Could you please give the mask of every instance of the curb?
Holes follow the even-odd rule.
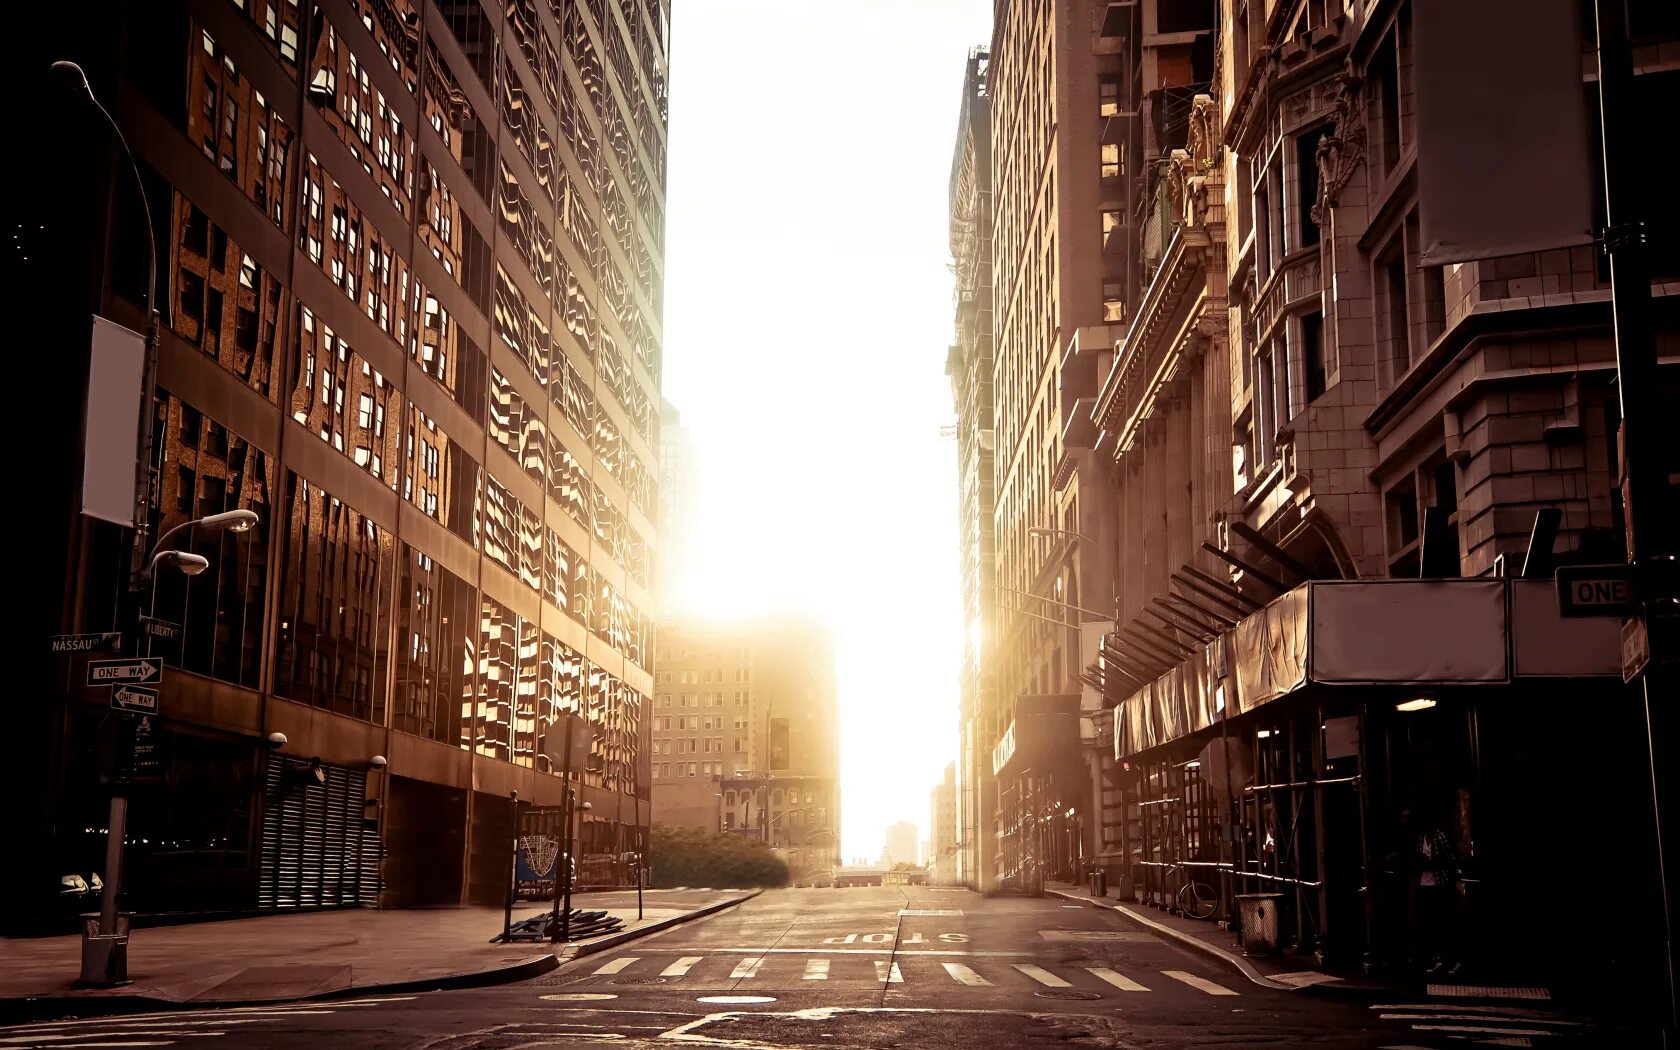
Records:
[[[558,957],[546,954],[505,966],[427,978],[354,986],[294,997],[216,1000],[174,1000],[142,995],[33,996],[0,999],[0,1023],[11,1024],[64,1019],[80,1019],[142,1013],[199,1012],[223,1009],[332,1001],[369,995],[468,988],[527,980],[548,973],[561,965]]]
[[[598,940],[569,946],[562,951],[562,956],[556,963],[578,959],[617,947],[628,942],[712,915],[723,910],[737,906],[757,897],[764,891],[760,888],[735,898],[718,902],[697,910],[670,917],[638,928],[609,935]]]
[[[1046,889],[1044,893],[1067,900],[1116,911],[1127,918],[1184,946],[1208,956],[1235,970],[1256,985],[1279,991],[1297,992],[1320,986],[1297,986],[1274,980],[1262,974],[1244,958],[1193,936],[1156,921],[1120,904],[1114,904],[1053,889]]]

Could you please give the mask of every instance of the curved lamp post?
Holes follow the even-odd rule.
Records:
[[[119,784],[113,789],[107,835],[105,874],[101,897],[99,936],[84,939],[80,984],[94,986],[126,985],[126,936],[118,933],[117,922],[126,830],[127,800]],[[180,523],[163,535],[138,576],[151,585],[151,607],[148,614],[155,613],[156,590],[155,575],[158,567],[173,567],[189,577],[203,573],[209,566],[208,559],[200,555],[163,546],[178,532],[200,528],[245,533],[261,520],[255,512],[247,509],[235,509]],[[270,734],[271,746],[282,747],[285,741],[281,734]],[[143,531],[136,534],[143,539]]]

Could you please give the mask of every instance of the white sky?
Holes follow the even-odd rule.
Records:
[[[906,818],[927,831],[930,790],[956,752],[957,675],[961,649],[954,442],[939,432],[954,416],[943,366],[952,326],[946,198],[966,54],[990,37],[990,0],[675,0],[672,18],[664,394],[681,412],[700,466],[694,518],[698,555],[675,595],[684,611],[728,617],[795,609],[825,618],[839,634],[844,857],[878,856],[887,824]]]

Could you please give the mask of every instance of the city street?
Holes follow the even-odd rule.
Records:
[[[772,891],[734,909],[571,962],[542,978],[500,987],[263,1007],[39,1024],[0,1029],[2,1047],[228,1047],[480,1048],[704,1045],[734,1047],[1250,1047],[1403,1048],[1465,1046],[1639,1045],[1630,1033],[1610,1033],[1542,1004],[1450,1001],[1281,992],[1253,985],[1233,971],[1132,925],[1118,914],[1053,899],[987,898],[964,890],[885,887]]]

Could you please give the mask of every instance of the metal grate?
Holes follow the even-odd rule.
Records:
[[[324,784],[288,778],[287,769],[301,769],[303,764],[272,757],[265,769],[260,860],[257,901],[259,910],[374,905],[377,901],[379,878],[379,848],[377,836],[368,832],[364,816],[365,776],[364,772],[323,765]]]
[[[1529,1000],[1551,1000],[1549,988],[1540,987],[1486,986],[1441,984],[1427,984],[1427,991],[1430,996],[1447,997],[1521,999]]]

